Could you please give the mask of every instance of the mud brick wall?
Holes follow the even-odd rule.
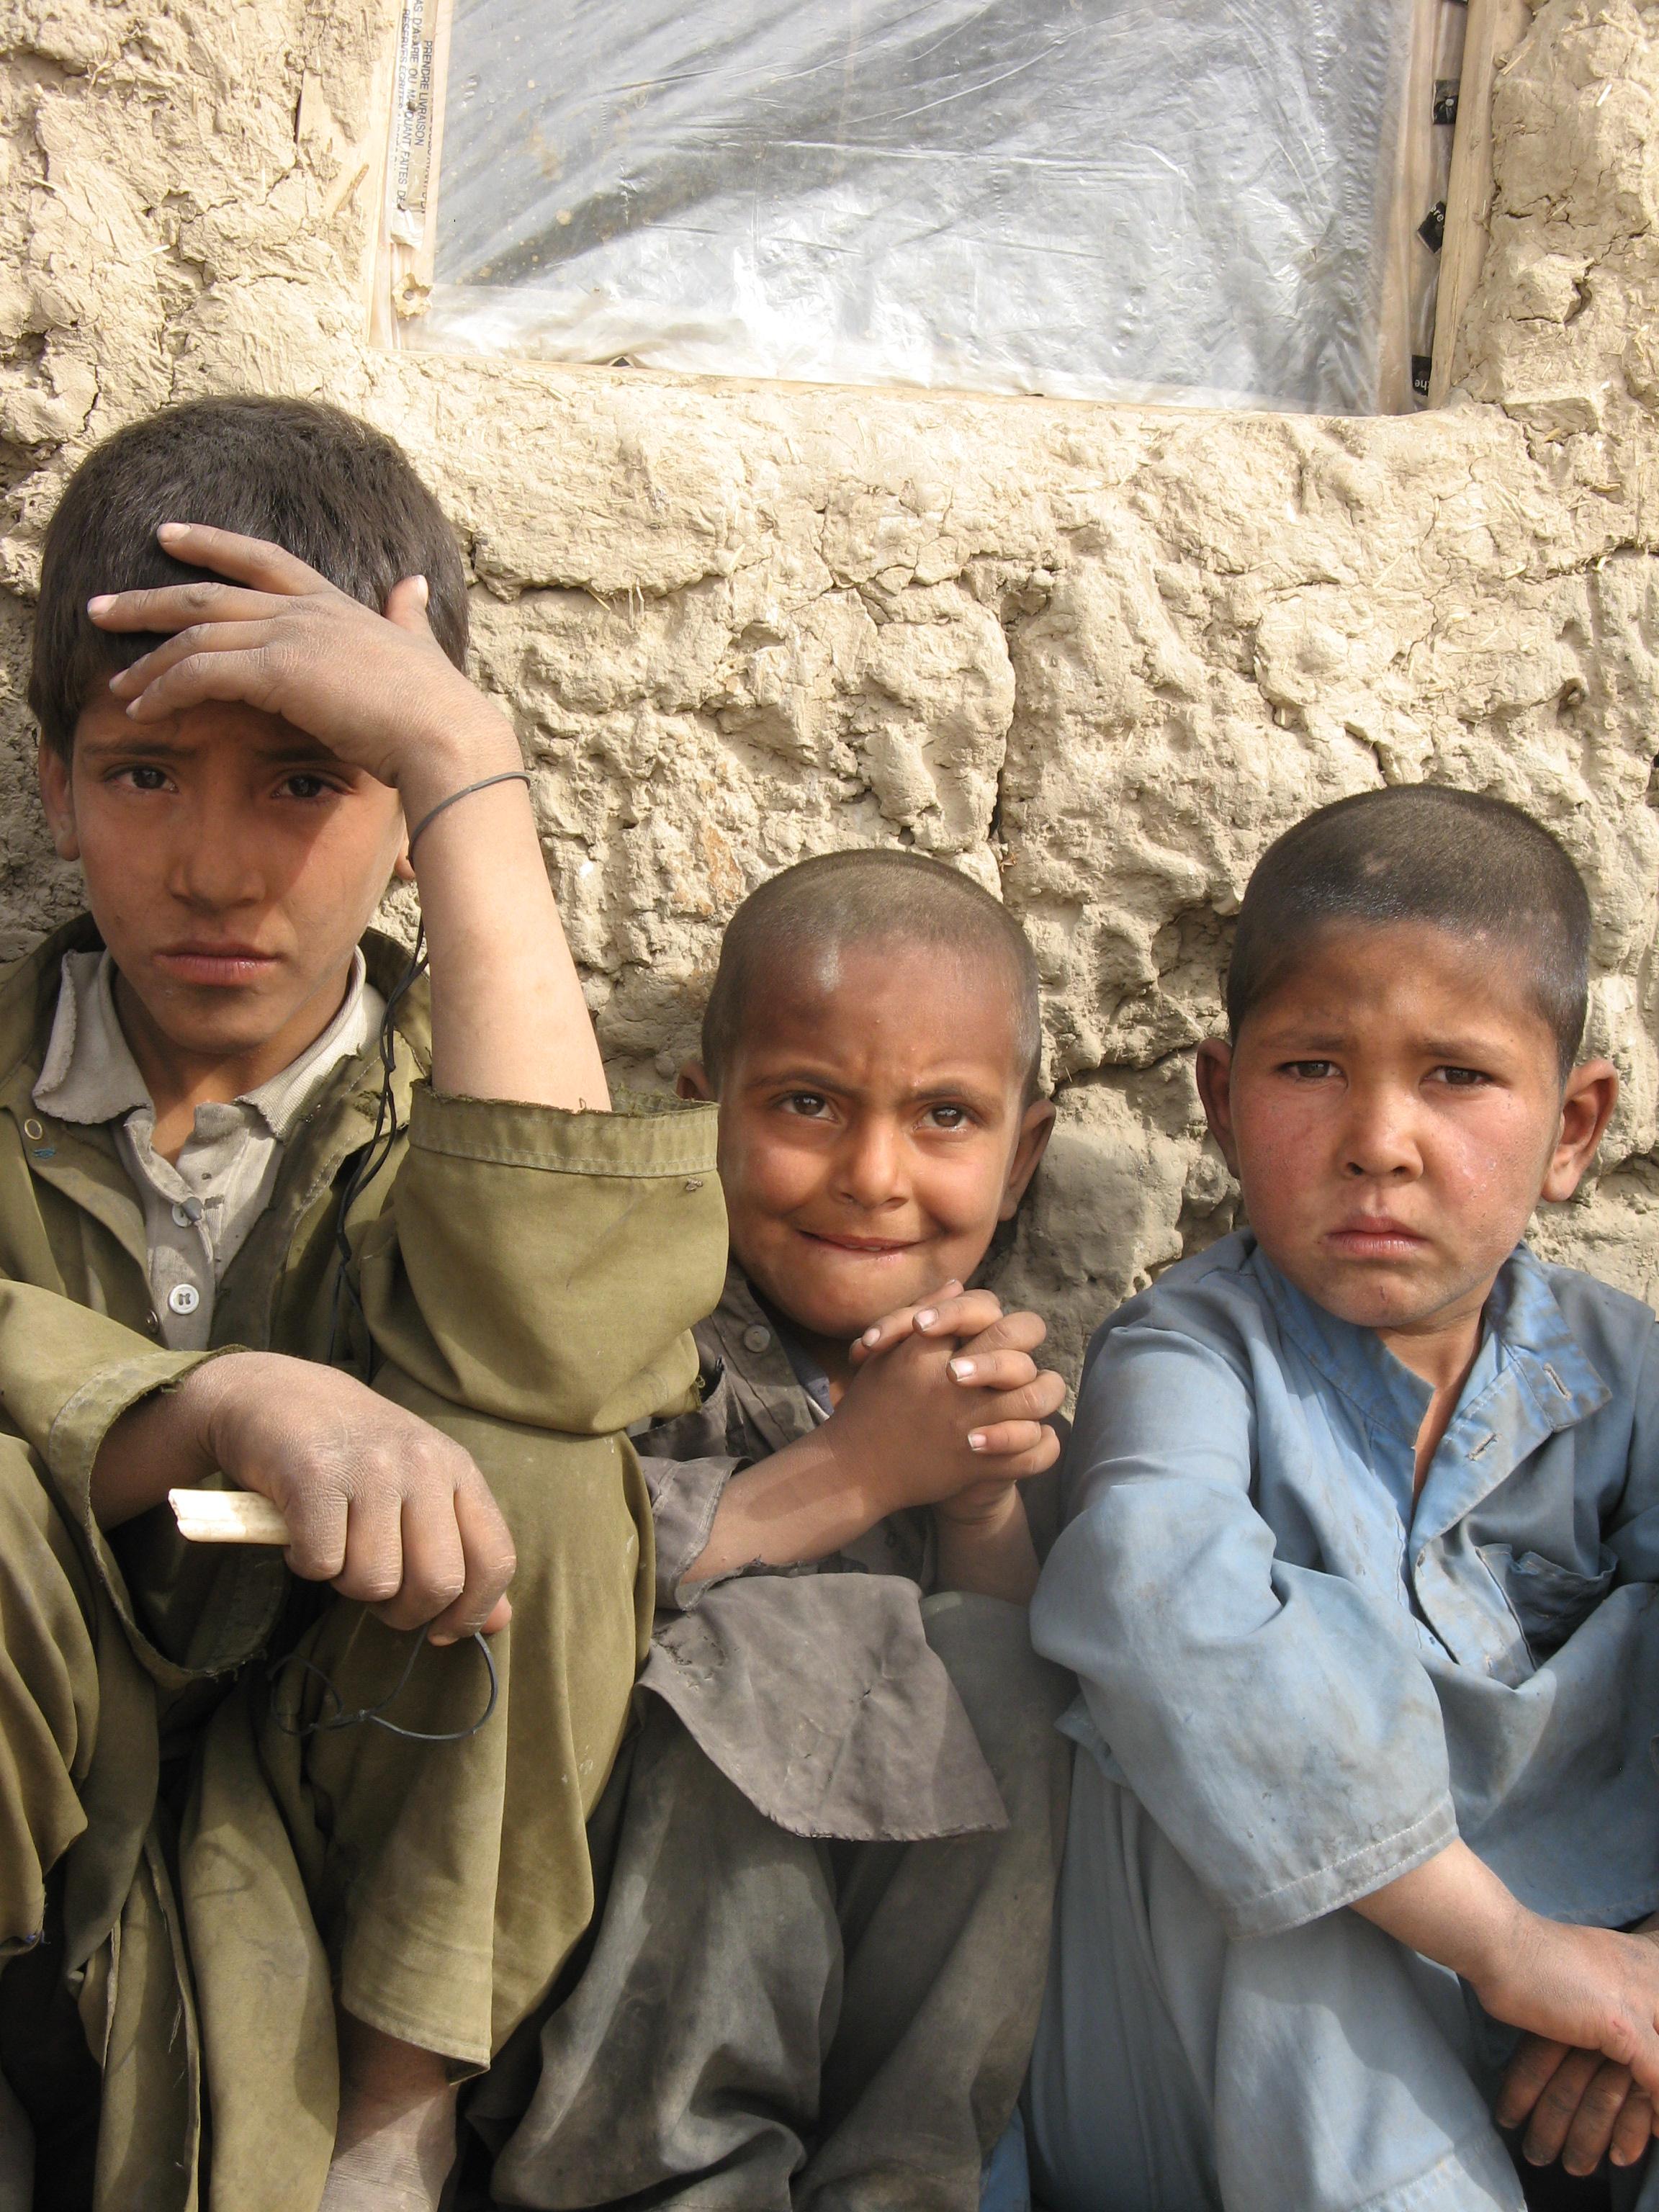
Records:
[[[1627,1089],[1596,1182],[1538,1228],[1538,1243],[1647,1296],[1659,1271],[1659,1062],[1654,1032],[1659,662],[1659,9],[1627,0],[1542,0],[1497,85],[1493,240],[1462,335],[1452,404],[1415,418],[1324,421],[744,384],[386,354],[365,336],[391,16],[384,2],[175,0],[165,6],[14,0],[0,15],[0,955],[21,950],[75,901],[34,807],[21,675],[41,529],[65,472],[95,436],[167,399],[225,387],[323,394],[364,413],[403,439],[454,517],[471,564],[477,673],[511,714],[526,750],[549,858],[606,1049],[623,1079],[660,1085],[690,1046],[723,916],[763,875],[806,853],[848,843],[912,843],[1000,887],[1040,951],[1060,1132],[1002,1276],[1050,1310],[1066,1357],[1123,1292],[1231,1224],[1235,1196],[1198,1115],[1188,1048],[1216,1022],[1231,918],[1255,856],[1310,805],[1386,781],[1448,779],[1521,800],[1557,830],[1587,873],[1599,915],[1591,1045],[1617,1059]]]

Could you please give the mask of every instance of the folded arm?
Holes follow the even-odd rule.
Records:
[[[1255,1400],[1243,1370],[1210,1343],[1133,1321],[1108,1332],[1086,1374],[1067,1457],[1073,1515],[1049,1558],[1032,1612],[1036,1648],[1079,1674],[1092,1718],[1133,1789],[1208,1890],[1235,1936],[1275,1933],[1350,1903],[1444,1847],[1456,1837],[1443,1724],[1429,1675],[1374,1599],[1345,1579],[1288,1564],[1252,1501]]]

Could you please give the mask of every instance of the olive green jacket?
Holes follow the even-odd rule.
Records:
[[[216,2205],[252,2206],[253,2183],[221,2178],[294,2153],[293,2115],[242,2118],[215,2074],[216,2038],[234,2070],[237,2035],[258,2029],[258,1992],[210,2000],[201,1951],[213,1914],[176,1905],[169,1884],[189,1886],[192,1831],[187,1820],[182,1876],[154,1834],[158,1761],[222,1701],[224,1679],[268,1644],[290,1592],[281,1555],[264,1550],[189,1552],[163,1508],[106,1539],[89,1510],[89,1473],[103,1436],[124,1410],[210,1356],[162,1349],[149,1301],[142,1212],[106,1130],[57,1121],[32,1102],[57,1001],[62,954],[99,941],[82,918],[0,976],[0,1427],[27,1444],[75,1535],[93,1611],[97,1681],[75,1691],[100,1717],[74,1778],[85,1826],[69,1844],[64,1906],[69,1955],[92,2039],[106,2060],[99,2202],[189,2208],[195,2186],[135,2188],[156,2145],[154,2109],[168,2096],[146,2072],[143,2033],[123,2036],[119,1992],[143,1921],[191,2008],[191,1950],[199,2008],[179,2116],[193,2142],[204,2065],[212,2093]],[[649,1502],[622,1430],[693,1401],[697,1361],[689,1329],[720,1297],[726,1253],[712,1109],[640,1108],[606,1115],[434,1095],[426,1085],[430,1030],[423,988],[398,1009],[394,1092],[404,1133],[345,1223],[368,1341],[355,1345],[359,1372],[471,1444],[491,1480],[489,1437],[507,1437],[549,1547],[575,1557],[585,1541],[633,1568],[631,1636],[636,1661],[649,1644],[653,1585]],[[373,1127],[382,1071],[374,1051],[336,1069],[287,1145],[271,1201],[225,1273],[215,1310],[214,1343],[325,1358],[335,1301],[339,1194]],[[496,1905],[495,2037],[485,2023],[445,2046],[482,2063],[502,2025],[536,2001],[586,1914],[580,1895],[533,1938]],[[0,1869],[0,1956],[27,1945],[40,1925],[50,1838],[37,1865]],[[580,1714],[562,1755],[572,1766],[609,1766],[627,1707],[625,1680],[588,1735]],[[388,994],[404,968],[403,948],[373,933],[364,944],[371,981]],[[312,2133],[324,2148],[333,2126],[325,2084],[312,2094]],[[508,1502],[498,1487],[524,1561],[537,1551]],[[582,1778],[584,1810],[604,1782],[602,1771]],[[527,1652],[532,1624],[509,1632]],[[551,1739],[570,1719],[548,1712]]]

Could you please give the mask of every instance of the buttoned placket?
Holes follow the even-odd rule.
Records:
[[[1512,1276],[1501,1277],[1488,1309],[1482,1342],[1452,1417],[1414,1498],[1415,1437],[1431,1398],[1431,1387],[1401,1364],[1373,1333],[1341,1322],[1312,1304],[1258,1252],[1257,1264],[1283,1323],[1312,1364],[1364,1413],[1370,1435],[1373,1467],[1394,1493],[1401,1515],[1399,1595],[1422,1630],[1454,1660],[1512,1686],[1532,1672],[1534,1664],[1519,1620],[1468,1531],[1468,1516],[1550,1436],[1607,1402],[1607,1387],[1563,1328],[1553,1302],[1524,1278],[1521,1306],[1511,1311]]]

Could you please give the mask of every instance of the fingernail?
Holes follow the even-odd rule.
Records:
[[[100,594],[91,597],[87,603],[87,609],[89,614],[96,616],[107,611],[114,603],[114,594]]]
[[[186,534],[190,526],[178,522],[167,522],[158,526],[157,535],[160,538],[175,538]]]
[[[925,1309],[918,1311],[915,1316],[915,1325],[919,1328],[927,1328],[935,1322],[938,1318],[937,1309]]]
[[[429,602],[429,586],[428,578],[422,574],[415,576],[412,580],[417,586],[420,603],[423,609]]]
[[[950,1370],[959,1380],[969,1380],[977,1372],[975,1361],[969,1358],[956,1358],[949,1362]]]
[[[879,1327],[873,1326],[863,1333],[860,1341],[866,1346],[872,1346],[879,1341],[881,1334]]]
[[[969,1449],[976,1452],[981,1451],[986,1448],[987,1438],[983,1431],[969,1432],[967,1440]]]
[[[457,1639],[452,1633],[445,1632],[432,1633],[428,1639],[434,1648],[444,1648],[453,1644]]]

